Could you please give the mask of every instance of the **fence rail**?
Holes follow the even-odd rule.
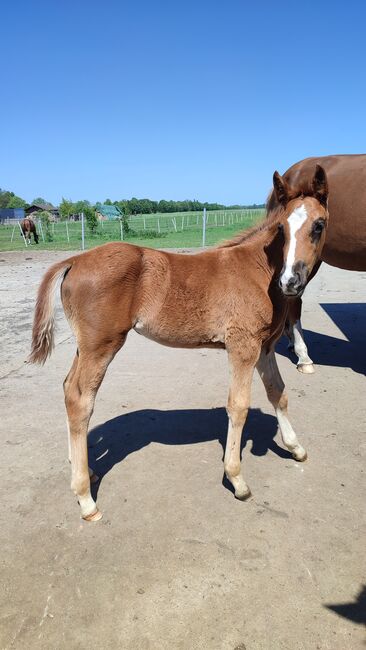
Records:
[[[94,232],[90,231],[88,224],[81,219],[77,221],[67,221],[51,222],[47,226],[39,220],[35,220],[40,240],[40,247],[45,248],[74,250],[93,247],[111,241],[127,240],[133,243],[158,247],[191,247],[213,244],[253,225],[264,216],[264,209],[243,209],[241,210],[223,210],[206,212],[205,216],[202,212],[162,213],[154,214],[132,215],[122,220],[101,221]],[[19,228],[18,221],[0,225],[0,250],[17,250],[25,247]]]

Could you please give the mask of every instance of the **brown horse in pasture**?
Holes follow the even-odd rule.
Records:
[[[357,155],[337,155],[315,158],[308,158],[297,163],[287,170],[283,176],[289,195],[296,195],[300,189],[305,197],[311,190],[312,176],[315,164],[320,164],[326,171],[329,188],[329,211],[330,219],[319,263],[314,268],[309,279],[315,275],[323,261],[333,266],[347,270],[366,271],[366,153]],[[314,372],[314,367],[303,338],[300,318],[301,318],[302,299],[298,297],[289,307],[289,316],[286,329],[288,336],[298,358],[298,369],[302,372],[310,373]],[[273,220],[273,214],[278,208],[279,204],[275,192],[272,192],[267,203],[267,212],[269,220]]]
[[[21,221],[20,222],[20,226],[23,234],[25,238],[27,244],[31,244],[31,234],[33,234],[34,240],[37,245],[39,241],[39,239],[34,221],[30,218],[26,218]]]
[[[69,448],[72,471],[71,486],[78,498],[82,517],[88,521],[100,519],[101,515],[90,493],[90,483],[95,477],[88,468],[87,433],[96,395],[110,362],[123,345],[130,329],[166,346],[189,348],[208,347],[225,348],[228,354],[231,376],[227,410],[229,421],[224,463],[225,474],[235,489],[236,497],[243,500],[250,496],[250,490],[241,473],[240,441],[249,406],[253,371],[257,368],[276,413],[284,444],[298,462],[305,460],[307,455],[297,438],[287,416],[287,398],[274,354],[274,345],[282,333],[287,315],[289,298],[302,292],[308,277],[319,260],[328,220],[327,203],[328,190],[325,171],[317,165],[308,196],[289,196],[286,185],[278,173],[274,173],[274,190],[280,206],[274,219],[243,233],[219,247],[188,256],[122,243],[110,243],[53,265],[44,276],[38,292],[33,329],[31,362],[44,363],[53,349],[54,311],[54,296],[58,278],[62,279],[61,292],[63,308],[77,339],[77,352],[64,384],[69,431]]]

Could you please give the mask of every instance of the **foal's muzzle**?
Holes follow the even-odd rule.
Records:
[[[308,270],[307,265],[303,262],[297,262],[293,267],[290,274],[284,269],[281,274],[279,280],[279,284],[282,291],[285,296],[290,297],[296,297],[301,296],[305,288],[307,281],[308,274]]]

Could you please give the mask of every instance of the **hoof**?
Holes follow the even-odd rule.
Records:
[[[313,374],[315,371],[314,365],[312,363],[310,364],[298,364],[297,366],[297,370],[302,373],[305,374]]]
[[[245,501],[249,499],[252,495],[251,491],[248,487],[246,490],[235,490],[235,496],[238,500]]]
[[[303,462],[307,460],[308,456],[306,451],[304,450],[296,452],[295,451],[292,455],[295,460],[299,462]]]
[[[82,517],[84,520],[89,522],[94,521],[92,522],[98,521],[103,517],[102,513],[97,509],[95,512],[88,515]]]
[[[94,473],[90,475],[90,483],[93,484],[97,483],[100,479],[100,477],[96,474]]]

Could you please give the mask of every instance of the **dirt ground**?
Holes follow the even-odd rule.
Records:
[[[19,649],[254,650],[341,650],[365,648],[365,487],[366,429],[365,375],[366,275],[324,267],[307,290],[303,319],[309,350],[318,367],[313,377],[299,374],[281,342],[277,359],[289,393],[291,419],[310,457],[305,464],[296,463],[282,447],[277,433],[277,424],[258,377],[254,381],[251,412],[245,429],[244,472],[254,496],[247,503],[238,502],[223,481],[222,448],[226,435],[225,404],[229,380],[225,352],[205,350],[182,351],[164,348],[132,333],[124,349],[113,362],[98,396],[89,439],[90,463],[101,477],[97,502],[105,517],[94,525],[80,520],[77,502],[71,492],[62,386],[74,352],[74,341],[59,308],[58,313],[58,345],[50,361],[42,368],[23,364],[29,348],[35,292],[42,273],[53,262],[69,254],[29,250],[22,253],[0,253],[0,357],[1,459],[2,506],[0,510],[1,590],[0,648]]]

